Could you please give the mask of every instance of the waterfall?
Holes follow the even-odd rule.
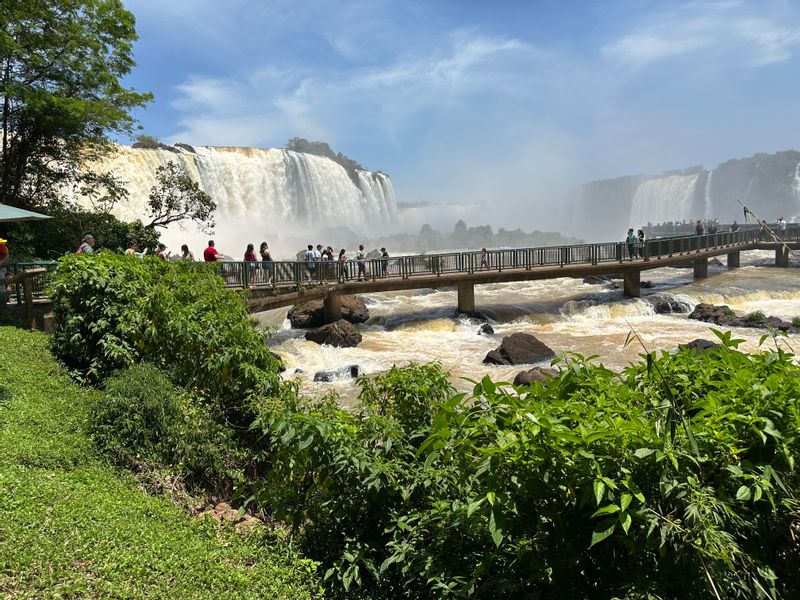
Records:
[[[396,203],[390,178],[382,173],[357,170],[351,173],[329,158],[279,149],[220,147],[166,147],[147,149],[120,146],[115,154],[93,168],[100,172],[111,171],[126,184],[130,198],[114,208],[113,213],[124,220],[145,219],[148,195],[155,181],[156,169],[172,161],[182,165],[190,176],[217,202],[215,239],[218,247],[229,248],[230,255],[239,256],[243,241],[257,244],[262,240],[289,240],[294,245],[301,236],[310,243],[308,237],[315,230],[334,227],[347,227],[359,233],[388,225],[396,218]],[[185,241],[198,250],[206,237],[190,226],[183,229],[174,225],[161,236],[175,250]]]
[[[692,217],[692,207],[695,189],[699,174],[691,175],[674,175],[652,179],[642,182],[637,188],[632,200],[632,204],[630,216],[630,226],[637,228],[647,223],[661,223],[671,221],[678,221]]]
[[[708,172],[704,193],[704,218],[709,219],[713,217],[712,208],[711,189],[713,174],[714,173],[713,169]]]

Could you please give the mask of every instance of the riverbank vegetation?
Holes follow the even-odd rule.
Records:
[[[79,380],[105,389],[86,393],[96,399],[87,422],[96,448],[115,464],[142,472],[169,472],[196,492],[209,488],[229,495],[241,509],[283,520],[302,554],[320,564],[319,574],[330,597],[625,597],[629,598],[796,597],[799,593],[800,480],[795,469],[800,450],[800,369],[782,343],[755,356],[739,352],[729,333],[719,333],[720,346],[697,355],[694,351],[643,355],[642,361],[616,373],[578,354],[563,357],[553,381],[517,388],[482,378],[468,394],[456,394],[440,365],[409,365],[360,381],[360,405],[354,410],[341,409],[334,398],[308,399],[277,375],[277,367],[238,298],[209,267],[102,255],[64,257],[54,285],[56,320],[52,347]]]
[[[0,326],[0,588],[3,596],[23,598],[102,597],[139,598],[307,598],[320,597],[312,563],[291,552],[282,536],[260,529],[245,537],[207,518],[191,517],[167,499],[145,495],[129,472],[114,470],[96,450],[89,431],[93,424],[92,412],[103,396],[98,390],[74,384],[49,353],[50,340],[46,335]]]

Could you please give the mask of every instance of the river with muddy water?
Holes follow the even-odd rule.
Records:
[[[456,311],[457,295],[454,289],[432,289],[363,295],[371,316],[367,322],[357,326],[364,339],[357,348],[333,348],[304,340],[304,331],[290,329],[286,308],[259,314],[260,323],[273,330],[269,347],[283,358],[287,368],[283,376],[297,379],[303,392],[312,396],[334,391],[347,406],[353,403],[358,391],[353,379],[322,383],[312,381],[316,372],[334,370],[355,364],[367,376],[388,370],[392,365],[438,361],[452,374],[452,382],[461,391],[472,387],[464,378],[479,379],[487,374],[496,381],[512,381],[516,373],[528,366],[497,366],[482,364],[486,353],[498,346],[503,337],[519,331],[533,334],[557,353],[570,352],[597,356],[606,366],[617,369],[639,359],[642,348],[638,344],[624,345],[632,326],[650,350],[670,350],[695,338],[716,339],[706,323],[688,319],[686,314],[657,314],[646,296],[664,293],[692,308],[700,302],[726,304],[741,314],[757,311],[789,320],[800,314],[800,258],[794,258],[790,268],[774,268],[774,252],[750,251],[741,254],[741,268],[727,271],[724,257],[709,266],[709,279],[694,280],[692,269],[662,268],[642,272],[642,281],[648,281],[652,287],[642,289],[642,299],[624,298],[622,290],[569,278],[475,286],[476,308],[487,317],[495,332],[492,336],[479,334],[479,325]],[[758,340],[766,331],[762,329],[734,328],[735,337],[747,340],[740,348],[747,351],[758,351]],[[787,342],[796,348],[794,336],[789,336]]]

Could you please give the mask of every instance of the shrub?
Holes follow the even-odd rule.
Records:
[[[794,468],[800,453],[800,367],[782,350],[751,355],[738,352],[730,334],[719,334],[724,346],[699,356],[688,351],[654,357],[616,373],[576,356],[567,360],[560,376],[548,385],[519,390],[484,379],[476,383],[472,395],[456,395],[438,404],[422,444],[390,409],[353,415],[335,408],[276,411],[254,425],[266,435],[262,459],[272,466],[269,479],[256,484],[256,498],[283,506],[285,518],[303,526],[304,549],[324,565],[331,594],[344,597],[357,593],[372,597],[597,597],[796,597],[800,592],[796,565],[800,551],[793,532],[800,517],[800,481]],[[425,389],[425,381],[408,373],[394,372],[391,380]],[[420,419],[411,419],[404,424],[416,429]]]
[[[379,414],[395,419],[406,432],[413,432],[430,426],[431,417],[455,391],[449,382],[448,375],[438,363],[423,365],[412,363],[402,368],[394,366],[387,372],[372,378],[362,377],[357,382],[361,389],[359,399],[363,406]]]
[[[223,280],[211,265],[186,262],[164,262],[154,258],[139,259],[107,253],[70,255],[61,259],[51,287],[54,306],[53,352],[67,364],[78,378],[93,383],[101,383],[114,371],[145,360],[168,372],[174,381],[218,403],[225,416],[243,425],[250,422],[244,418],[247,397],[255,391],[263,395],[280,394],[285,390],[277,374],[277,363],[266,348],[264,335],[250,318],[241,296],[226,288]]]
[[[797,315],[793,317],[791,322],[793,327],[800,327],[800,315]]]
[[[744,316],[744,320],[747,322],[752,323],[764,321],[766,319],[766,315],[761,311],[753,311]]]
[[[210,480],[223,473],[235,451],[235,445],[227,431],[215,422],[207,408],[197,399],[175,387],[167,375],[150,364],[139,364],[118,373],[108,379],[104,393],[91,409],[90,428],[96,445],[118,465],[135,468],[174,468],[188,480]]]

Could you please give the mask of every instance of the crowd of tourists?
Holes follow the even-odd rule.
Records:
[[[348,257],[344,248],[339,250],[338,254],[334,259],[334,251],[332,246],[323,246],[323,244],[317,244],[316,249],[312,244],[308,244],[307,248],[303,253],[303,260],[306,266],[308,280],[321,278],[325,279],[333,275],[343,279],[349,279],[352,271],[347,265],[355,262],[357,269],[356,276],[358,281],[362,281],[368,278],[367,273],[367,255],[364,250],[364,245],[360,244],[353,258]],[[384,246],[380,250],[380,276],[386,278],[389,274],[389,254]],[[332,268],[335,263],[339,263],[339,269]]]

